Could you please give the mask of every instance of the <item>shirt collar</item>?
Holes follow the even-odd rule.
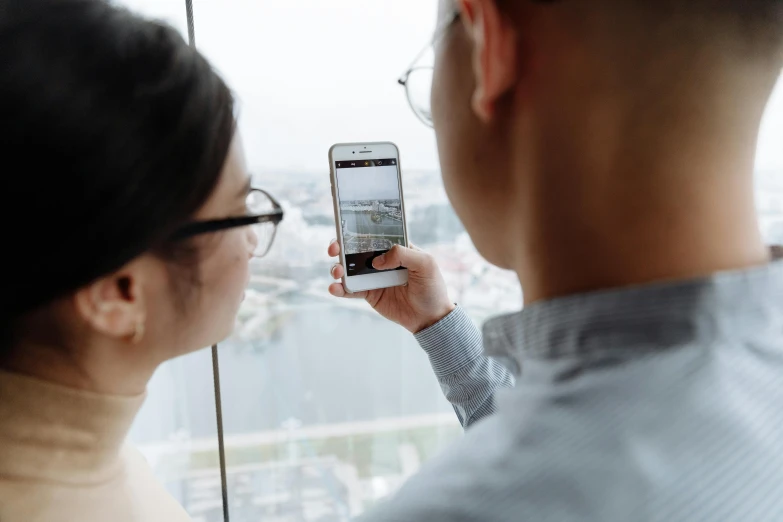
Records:
[[[486,322],[483,329],[485,353],[505,363],[517,375],[524,359],[554,359],[592,356],[613,351],[615,355],[638,355],[695,340],[703,341],[718,337],[724,338],[740,334],[739,328],[751,329],[771,312],[781,314],[783,308],[783,249],[775,247],[771,249],[773,261],[766,265],[744,270],[718,273],[704,278],[673,282],[665,282],[573,295],[535,303],[516,313],[496,317]]]

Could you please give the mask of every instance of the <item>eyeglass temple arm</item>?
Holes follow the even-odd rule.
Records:
[[[282,207],[280,203],[269,193],[265,190],[261,189],[252,189],[258,191],[262,193],[267,196],[272,203],[276,211],[277,210],[282,210]]]
[[[421,58],[440,37],[444,31],[459,20],[461,16],[460,11],[455,11],[451,19],[436,30],[430,42],[422,49],[418,53],[404,73],[399,77],[398,82],[400,85],[405,86],[408,80],[409,75]]]

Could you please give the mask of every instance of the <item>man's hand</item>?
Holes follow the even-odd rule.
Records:
[[[373,261],[374,268],[383,270],[404,267],[408,269],[409,279],[407,285],[350,294],[345,291],[341,282],[330,284],[329,292],[336,297],[365,299],[380,315],[402,326],[411,332],[416,333],[436,323],[455,309],[455,305],[449,300],[445,283],[436,263],[432,256],[416,248],[409,248],[394,246],[389,252]],[[333,279],[341,279],[346,272],[341,264],[335,264],[330,271]],[[338,257],[340,253],[340,244],[334,239],[328,247],[329,257]]]

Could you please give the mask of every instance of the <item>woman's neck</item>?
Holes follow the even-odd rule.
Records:
[[[121,396],[134,396],[143,394],[158,364],[142,364],[138,361],[122,356],[122,350],[111,346],[95,348],[70,350],[62,347],[29,343],[21,343],[12,350],[10,355],[0,362],[0,369],[32,377],[70,388],[108,395]]]

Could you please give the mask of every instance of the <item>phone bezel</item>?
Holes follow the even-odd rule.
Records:
[[[403,232],[405,244],[409,245],[402,178],[402,169],[398,147],[392,142],[363,142],[361,143],[342,143],[333,145],[329,151],[330,174],[337,238],[341,246],[340,260],[346,272],[342,279],[343,285],[347,292],[352,293],[404,285],[408,283],[408,270],[397,270],[353,276],[347,276],[347,265],[344,251],[339,203],[339,191],[336,172],[336,162],[354,159],[369,160],[377,159],[394,158],[396,162],[402,214]]]

